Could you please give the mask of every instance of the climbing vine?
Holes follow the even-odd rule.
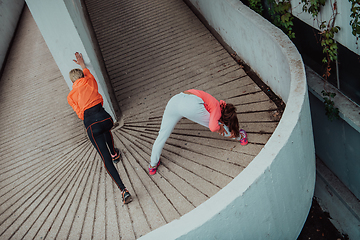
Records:
[[[324,21],[319,24],[320,34],[320,44],[323,50],[324,55],[325,55],[322,61],[326,65],[323,77],[327,80],[331,74],[331,63],[337,60],[337,53],[338,47],[336,42],[334,39],[335,34],[339,32],[340,28],[339,26],[335,26],[335,20],[338,13],[336,0],[334,2],[330,1],[332,11],[332,15],[328,21]],[[292,7],[290,0],[267,0],[269,14],[273,22],[273,24],[283,30],[287,34],[290,39],[295,38],[295,34],[292,29],[293,23]],[[331,121],[339,117],[339,111],[337,107],[336,109],[332,100],[336,94],[326,90],[325,85],[322,94],[323,94],[326,114]],[[323,7],[324,7],[328,0],[300,0],[303,5],[302,10],[311,14],[314,19],[317,19],[319,13]],[[359,21],[360,13],[360,0],[349,0],[352,4],[351,13],[352,20],[349,22],[353,29],[353,35],[359,38],[360,34],[360,25]],[[260,6],[259,5],[260,0],[249,0],[249,7],[259,13]]]
[[[356,38],[356,40],[358,40],[360,35],[360,0],[349,0],[349,1],[351,4],[351,12],[350,19],[351,17],[350,23],[351,28],[352,26],[352,33]]]
[[[279,27],[281,29],[287,34],[290,39],[295,38],[295,34],[292,30],[293,22],[293,18],[294,18],[291,12],[291,4],[290,0],[277,1],[273,0],[268,0],[268,4],[271,6],[268,10],[271,17],[275,26]]]
[[[320,43],[323,49],[325,56],[322,61],[322,62],[326,64],[326,69],[323,77],[327,80],[331,73],[331,63],[337,60],[337,53],[338,47],[336,42],[334,39],[335,34],[340,30],[340,26],[335,26],[335,20],[338,13],[337,8],[337,4],[336,0],[332,6],[332,15],[328,21],[324,21],[320,24],[320,28],[321,32],[320,33],[321,37]],[[326,115],[330,121],[334,120],[339,118],[339,108],[334,107],[334,103],[332,100],[337,94],[330,92],[326,90],[325,85],[322,92],[324,99],[325,109]]]
[[[325,113],[329,120],[332,121],[336,119],[339,119],[339,109],[335,107],[334,106],[334,101],[332,100],[336,95],[336,93],[329,92],[324,90],[322,90],[322,94],[324,99],[325,111]]]
[[[317,17],[319,12],[320,12],[321,6],[322,8],[325,4],[326,0],[301,0],[302,3],[304,3],[303,8],[302,7],[303,11],[313,14],[311,15],[315,18]]]
[[[327,63],[329,68],[329,64],[333,61],[337,60],[337,49],[338,49],[336,41],[334,40],[334,36],[340,29],[340,27],[336,26],[335,25],[335,19],[338,13],[337,11],[337,7],[336,0],[332,7],[333,14],[329,20],[330,21],[323,21],[320,25],[321,33],[320,31],[321,39],[321,45],[323,48],[323,52],[326,56],[322,59],[323,63]],[[324,77],[327,79],[328,75]]]
[[[249,0],[249,7],[261,15],[262,15],[263,11],[263,7],[261,1],[262,0]]]
[[[321,31],[320,34],[321,38],[320,39],[320,43],[323,49],[325,56],[322,61],[323,63],[327,63],[327,69],[324,75],[326,79],[329,77],[331,68],[330,67],[331,62],[337,60],[337,49],[338,49],[336,41],[334,39],[335,34],[340,30],[341,27],[335,26],[335,20],[337,13],[338,15],[337,8],[337,2],[335,1],[332,5],[332,9],[333,13],[329,21],[323,21],[319,27]],[[317,17],[321,9],[325,4],[327,0],[300,0],[304,3],[303,7],[303,11],[311,13],[314,19]],[[358,1],[360,0],[352,0],[354,1]]]
[[[320,30],[319,37],[319,42],[322,48],[324,55],[322,61],[325,65],[325,70],[323,76],[327,81],[331,73],[331,66],[333,66],[333,62],[337,61],[338,48],[337,43],[334,39],[335,35],[341,30],[340,27],[335,25],[335,20],[338,13],[337,0],[302,0],[298,2],[302,4],[302,11],[311,14],[315,21],[318,21],[318,17],[321,10],[324,6],[330,4],[332,12],[332,14],[328,20],[320,22],[318,26]],[[293,19],[291,1],[287,0],[240,0],[243,1],[247,1],[250,8],[262,15],[263,10],[262,6],[266,6],[267,13],[273,24],[283,30],[287,34],[290,39],[295,38],[295,34],[293,31]],[[360,37],[360,0],[348,0],[351,5],[350,14],[350,25],[352,29],[352,33],[356,38],[356,45]],[[336,94],[326,90],[325,86],[322,92],[324,99],[326,114],[330,120],[339,118],[339,110],[334,105],[334,101],[332,101],[336,95]]]

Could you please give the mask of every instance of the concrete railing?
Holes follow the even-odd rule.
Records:
[[[315,182],[315,155],[307,87],[304,66],[300,55],[295,47],[285,34],[237,0],[188,0],[196,8],[227,45],[231,47],[259,76],[287,104],[279,125],[265,146],[244,171],[239,174],[235,179],[214,196],[192,211],[178,219],[145,235],[140,239],[296,239],[300,232],[306,219],[311,205]]]

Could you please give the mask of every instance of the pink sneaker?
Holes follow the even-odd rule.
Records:
[[[247,133],[246,134],[245,130],[242,129],[239,131],[240,135],[240,141],[241,145],[245,145],[248,144]]]
[[[151,167],[149,164],[149,168],[147,169],[149,169],[149,173],[150,175],[154,175],[156,173],[157,169],[160,164],[160,160],[159,159],[157,166],[155,167]]]

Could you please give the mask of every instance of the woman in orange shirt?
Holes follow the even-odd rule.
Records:
[[[122,182],[117,170],[113,164],[121,160],[121,153],[114,145],[113,137],[110,130],[113,126],[113,121],[110,115],[106,112],[102,106],[103,102],[103,97],[99,94],[97,83],[90,71],[86,68],[82,55],[77,52],[75,54],[76,60],[73,61],[80,65],[82,69],[72,69],[69,74],[70,78],[73,83],[73,88],[67,97],[68,103],[74,110],[80,119],[84,121],[85,127],[90,140],[100,155],[105,167],[107,171],[121,191],[123,202],[126,204],[132,201],[132,197]]]
[[[184,117],[192,121],[209,128],[211,132],[216,132],[226,137],[235,139],[239,141],[241,145],[245,145],[248,143],[247,134],[243,129],[239,129],[238,119],[236,113],[236,107],[232,104],[227,104],[222,100],[219,101],[209,94],[203,91],[194,89],[190,89],[174,96],[168,102],[164,112],[159,133],[152,147],[151,160],[149,168],[149,174],[151,175],[155,174],[160,162],[160,156],[163,148],[172,131],[179,120]]]

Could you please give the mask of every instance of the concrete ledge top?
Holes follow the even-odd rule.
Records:
[[[348,98],[337,89],[327,82],[325,80],[309,67],[306,67],[306,72],[309,89],[316,97],[322,101],[324,101],[321,91],[325,88],[330,92],[337,93],[334,99],[335,107],[338,107],[340,112],[340,117],[343,119],[351,126],[359,132],[360,132],[360,106],[355,103]]]

